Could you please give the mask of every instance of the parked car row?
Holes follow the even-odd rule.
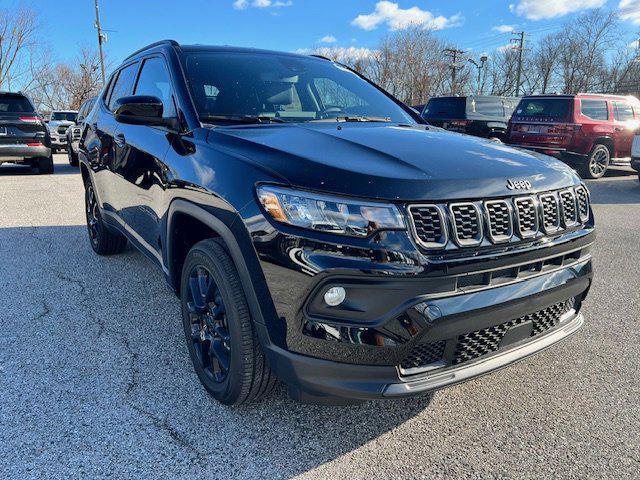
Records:
[[[631,149],[634,136],[640,126],[640,101],[634,97],[596,94],[576,94],[572,95],[534,95],[520,98],[485,96],[455,97],[434,97],[426,104],[420,115],[429,123],[453,131],[502,141],[508,144],[540,152],[558,158],[575,168],[583,178],[597,179],[603,176],[610,165],[638,165],[631,162]]]

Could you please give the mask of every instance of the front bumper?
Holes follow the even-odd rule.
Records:
[[[67,139],[66,134],[59,134],[52,133],[51,136],[51,143],[52,147],[57,148],[66,148],[67,146]]]
[[[29,146],[26,144],[12,144],[10,145],[0,145],[0,162],[5,161],[16,161],[16,160],[50,156],[51,152],[51,149],[42,144],[37,146]]]

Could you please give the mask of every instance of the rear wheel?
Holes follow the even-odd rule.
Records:
[[[255,331],[239,276],[232,260],[220,242],[212,238],[198,243],[189,251],[182,271],[181,294],[183,325],[190,356],[199,379],[207,391],[220,402],[227,405],[236,405],[256,400],[273,390],[276,380],[267,364]]]
[[[128,239],[119,233],[110,231],[105,225],[100,213],[94,188],[90,180],[87,180],[85,186],[85,207],[87,226],[90,242],[93,249],[98,255],[111,255],[121,253],[126,247]]]
[[[36,164],[37,169],[39,174],[54,174],[54,165],[52,156],[47,157],[41,157],[37,159]]]
[[[598,144],[593,147],[591,152],[587,158],[586,163],[582,165],[579,172],[583,178],[590,179],[597,179],[604,176],[610,163],[611,154],[607,146],[602,144]]]

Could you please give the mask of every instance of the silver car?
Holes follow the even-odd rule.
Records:
[[[97,97],[93,97],[83,102],[79,109],[75,125],[69,127],[66,133],[67,149],[67,153],[70,165],[74,166],[78,166],[78,148],[80,140],[81,139],[85,124],[85,119],[94,106]]]
[[[46,121],[51,137],[51,148],[53,153],[61,149],[67,149],[67,143],[66,132],[69,127],[75,124],[78,112],[71,110],[55,110],[50,113],[45,121]]]

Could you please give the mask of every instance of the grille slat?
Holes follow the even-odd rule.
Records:
[[[566,227],[570,227],[576,225],[578,222],[578,217],[576,205],[576,198],[572,190],[564,190],[559,193],[559,196],[562,213],[563,225]]]
[[[560,219],[558,202],[555,194],[545,194],[540,196],[540,200],[542,212],[542,218],[541,225],[546,233],[553,233],[559,230],[560,225],[559,221]]]
[[[494,243],[507,241],[513,236],[513,223],[511,209],[508,203],[502,200],[498,200],[484,203],[488,221],[488,232],[489,237]]]
[[[411,205],[409,210],[415,237],[416,236],[419,243],[426,248],[436,248],[443,247],[447,241],[446,229],[444,215],[439,207],[435,205]]]
[[[516,208],[516,214],[518,229],[518,234],[523,238],[529,238],[535,236],[538,230],[538,218],[536,206],[536,203],[533,197],[521,197],[514,200]]]
[[[579,217],[580,223],[585,223],[589,218],[589,201],[588,194],[585,188],[580,186],[575,189],[576,194],[577,206],[577,210]]]
[[[478,245],[482,240],[482,223],[480,211],[476,205],[472,203],[457,203],[450,205],[450,210],[452,217],[454,235],[456,242],[461,246],[465,246]]]
[[[441,360],[444,354],[446,341],[439,341],[415,346],[404,359],[401,364],[401,367],[405,370],[422,367]]]

